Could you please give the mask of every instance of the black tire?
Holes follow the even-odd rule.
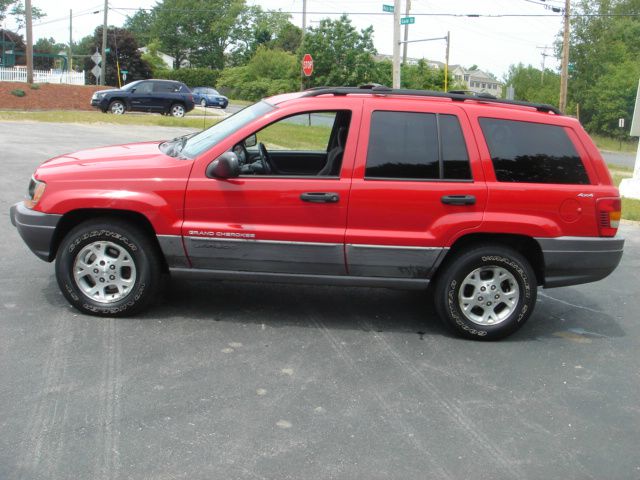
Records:
[[[498,245],[483,245],[470,248],[460,252],[442,267],[438,274],[434,294],[434,301],[437,313],[445,323],[459,335],[468,338],[480,340],[496,340],[510,335],[522,326],[530,316],[535,306],[537,295],[537,281],[534,270],[524,256],[509,247]]]
[[[152,301],[161,284],[161,272],[160,255],[156,246],[146,234],[129,223],[118,219],[103,218],[79,224],[65,236],[58,250],[56,262],[56,276],[60,289],[71,305],[84,313],[100,316],[115,317],[132,315],[141,311]],[[89,294],[92,288],[98,290],[93,295]]]

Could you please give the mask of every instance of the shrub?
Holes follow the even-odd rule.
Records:
[[[33,90],[38,90],[40,89],[40,85],[38,84],[30,84],[30,88]]]
[[[247,100],[258,100],[265,97],[296,90],[299,86],[299,80],[297,66],[298,64],[294,55],[280,50],[272,50],[265,47],[259,47],[256,53],[246,66],[227,68],[222,72],[218,81],[218,86],[228,92],[231,98]]]
[[[158,70],[154,73],[155,78],[166,79],[180,81],[184,83],[191,88],[199,86],[206,86],[215,87],[221,72],[205,68],[183,68],[175,70],[170,70],[166,69]]]
[[[26,94],[24,90],[20,89],[15,89],[10,92],[10,93],[15,96],[18,97],[22,97],[26,96]]]

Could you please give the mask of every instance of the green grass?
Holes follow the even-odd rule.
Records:
[[[75,123],[132,125],[167,126],[177,127],[200,128],[204,125],[209,126],[220,121],[219,117],[211,116],[207,116],[203,122],[203,118],[190,118],[188,114],[185,118],[176,118],[154,114],[143,114],[129,113],[122,115],[105,114],[98,111],[0,111],[0,120],[11,121],[17,120],[62,123]]]
[[[640,221],[640,200],[626,198],[622,198],[622,218],[627,220]],[[620,170],[620,167],[610,167],[610,169],[613,179],[615,185],[618,186],[624,178],[631,178],[631,169],[624,170]]]
[[[257,134],[258,141],[265,143],[267,147],[271,146],[272,148],[279,149],[306,150],[326,150],[331,131],[331,127],[297,125],[284,123],[279,123],[268,127]]]
[[[204,118],[193,118],[188,115],[183,118],[176,118],[164,116],[157,114],[143,114],[129,113],[122,115],[105,114],[98,111],[39,111],[35,112],[11,111],[0,111],[0,120],[13,121],[17,120],[62,123],[112,124],[181,127],[200,129],[204,126],[208,127],[220,121],[220,117],[210,116]],[[281,123],[269,127],[258,134],[259,140],[276,148],[311,150],[326,149],[330,128],[326,127],[300,125]]]
[[[620,141],[616,139],[599,135],[591,135],[592,139],[596,145],[600,150],[613,151],[625,152],[630,153],[636,153],[638,146],[638,139],[630,138],[623,140],[621,144]]]

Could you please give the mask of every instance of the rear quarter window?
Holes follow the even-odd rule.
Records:
[[[497,181],[504,182],[559,184],[590,184],[589,180],[581,159],[563,127],[529,122],[489,118],[480,118],[479,122],[489,149]]]

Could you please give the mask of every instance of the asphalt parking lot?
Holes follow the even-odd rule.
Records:
[[[537,309],[526,326],[509,339],[491,344],[456,339],[440,326],[425,293],[398,290],[193,281],[169,283],[159,304],[141,317],[114,320],[83,316],[71,308],[59,293],[52,266],[37,259],[22,242],[9,220],[9,207],[24,196],[30,174],[40,162],[53,155],[87,147],[177,136],[190,130],[154,127],[65,125],[2,122],[0,126],[3,171],[0,190],[0,479],[610,479],[640,479],[640,226],[626,223],[620,231],[628,239],[621,266],[608,278],[595,284],[540,291]]]

